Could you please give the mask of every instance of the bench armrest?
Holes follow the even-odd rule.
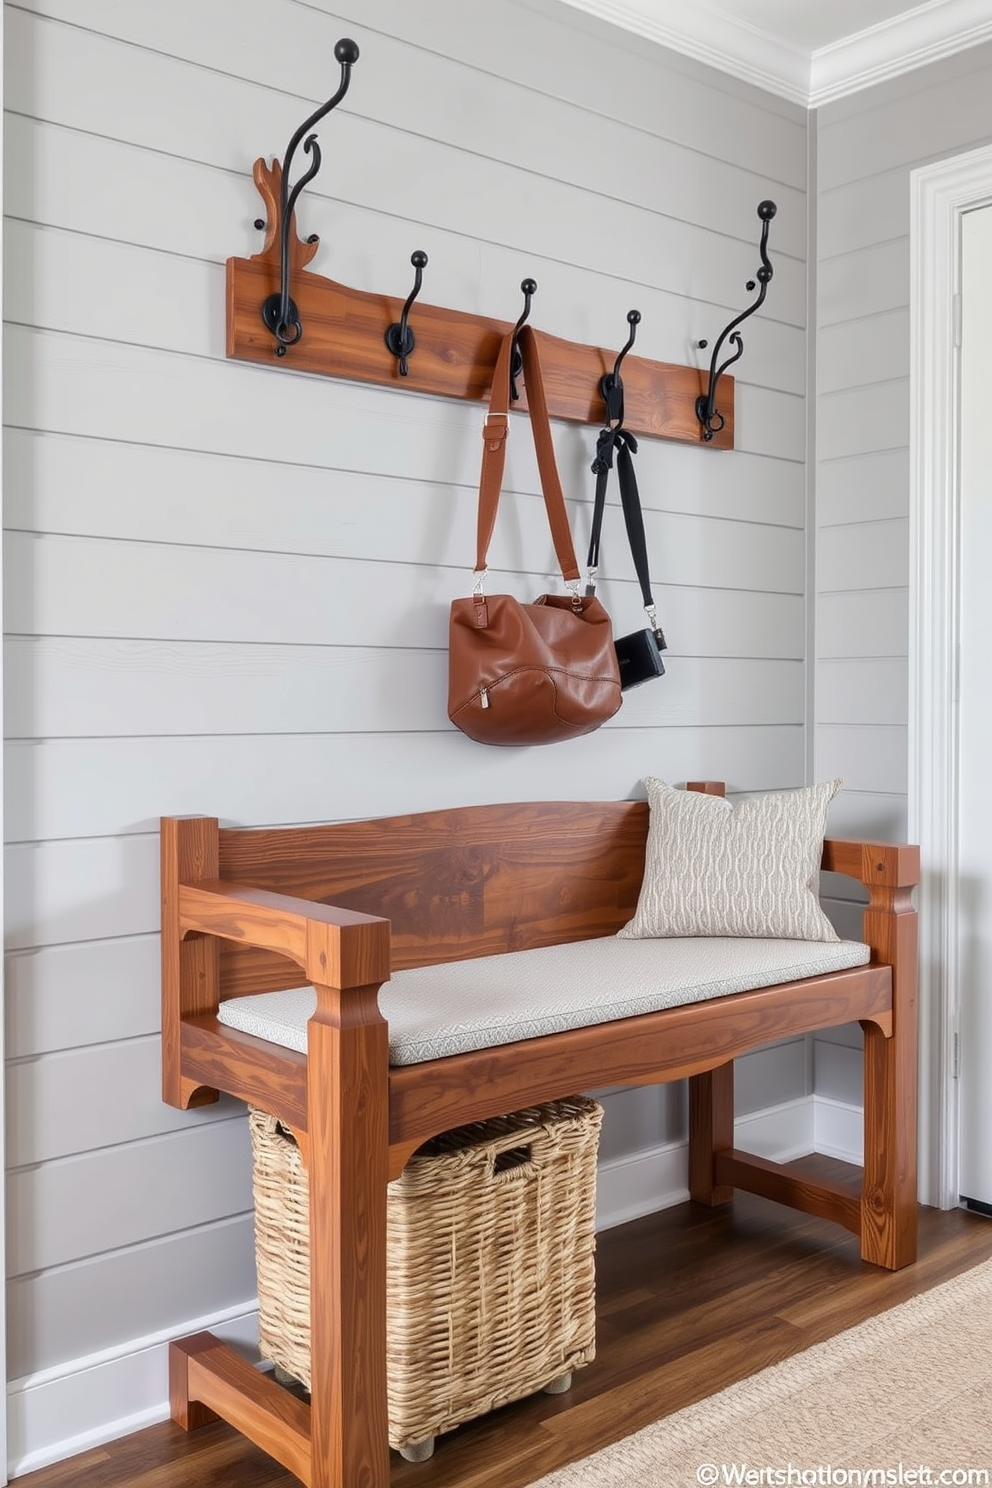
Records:
[[[390,976],[390,922],[386,919],[223,880],[210,880],[178,885],[180,938],[196,933],[212,935],[279,953],[299,964],[309,981],[342,989],[383,983]]]
[[[824,841],[822,863],[822,869],[847,875],[866,885],[870,890],[876,888],[892,890],[916,886],[920,881],[920,854],[918,846],[884,844],[855,840],[829,838]]]

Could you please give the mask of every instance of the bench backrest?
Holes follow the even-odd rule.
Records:
[[[646,802],[583,802],[567,801],[477,806],[373,820],[306,827],[219,831],[220,877],[385,917],[391,921],[394,970],[613,934],[633,915],[643,874],[648,812]],[[283,959],[227,943],[222,948],[223,994],[293,985],[294,969]]]

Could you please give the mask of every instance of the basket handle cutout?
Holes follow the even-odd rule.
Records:
[[[515,1171],[530,1166],[533,1161],[533,1149],[532,1144],[528,1144],[505,1149],[495,1154],[493,1159],[492,1168],[493,1176]]]

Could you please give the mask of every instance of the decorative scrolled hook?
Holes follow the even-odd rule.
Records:
[[[622,362],[634,344],[637,328],[642,318],[641,313],[633,308],[627,315],[627,320],[630,330],[627,341],[617,356],[612,373],[605,373],[600,381],[600,392],[606,406],[608,423],[622,424],[624,415],[623,385],[620,373]]]
[[[537,282],[532,278],[525,278],[521,283],[520,288],[525,298],[524,308],[514,327],[514,342],[511,356],[510,387],[511,399],[516,402],[519,398],[519,392],[517,386],[517,379],[522,371],[522,357],[516,345],[516,336],[528,319],[530,312],[532,298],[537,291]]]
[[[288,347],[296,344],[302,336],[302,326],[297,306],[291,298],[289,289],[290,269],[289,235],[295,206],[302,190],[319,172],[322,156],[317,136],[309,132],[332,110],[339,104],[348,91],[352,68],[359,58],[359,48],[353,40],[344,37],[335,44],[334,55],[341,68],[340,84],[335,94],[300,126],[290,140],[282,165],[280,192],[280,290],[267,298],[262,306],[262,318],[277,340],[276,355],[284,356]],[[301,140],[312,162],[290,191],[289,183],[292,160]],[[314,233],[306,240],[310,243],[318,242],[318,236]]]
[[[405,378],[408,374],[408,358],[414,350],[416,345],[415,334],[408,324],[410,310],[421,289],[424,269],[428,262],[428,255],[423,250],[417,250],[411,256],[411,264],[415,270],[415,278],[414,285],[404,304],[399,322],[391,323],[385,333],[385,343],[392,354],[397,357],[399,374]]]
[[[773,276],[773,269],[767,253],[767,241],[770,223],[778,211],[774,201],[765,200],[758,205],[757,214],[762,223],[759,251],[761,263],[754,279],[747,281],[746,288],[750,292],[760,285],[758,296],[752,304],[727,325],[714,346],[710,366],[708,391],[696,400],[696,414],[703,427],[703,439],[709,442],[725,425],[726,419],[716,408],[716,392],[720,377],[743,355],[743,340],[738,328],[740,324],[759,309],[765,299],[768,285]],[[718,367],[720,353],[727,339],[736,350]],[[697,343],[700,349],[705,349],[708,343],[705,339]]]

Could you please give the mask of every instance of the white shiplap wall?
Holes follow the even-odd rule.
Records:
[[[907,835],[909,505],[910,170],[992,141],[992,47],[985,44],[820,109],[814,121],[817,160],[816,329],[816,561],[815,772],[818,779],[839,773],[847,783],[833,819],[836,831],[899,842]],[[815,1051],[816,1095],[845,1102],[861,1101],[860,1032],[855,1028],[818,1037]]]
[[[498,799],[629,796],[644,775],[721,777],[740,790],[802,784],[804,767],[806,122],[801,110],[546,0],[492,0],[481,28],[460,1],[175,0],[166,5],[121,5],[118,0],[19,0],[6,6],[7,81],[5,515],[10,1377],[20,1381],[20,1465],[100,1429],[99,1368],[93,1404],[64,1411],[57,1429],[25,1405],[32,1383],[61,1388],[80,1368],[249,1301],[254,1292],[245,1125],[233,1103],[183,1115],[158,1100],[157,817],[204,811],[241,824],[329,819]],[[257,249],[252,159],[281,153],[296,126],[338,83],[333,42],[349,33],[363,49],[346,103],[320,127],[325,167],[299,207],[302,231],[321,234],[316,270],[361,288],[405,294],[413,248],[429,251],[424,299],[506,319],[518,314],[522,276],[538,279],[532,321],[553,334],[619,347],[631,305],[642,311],[638,351],[684,362],[740,308],[756,263],[757,201],[773,196],[775,281],[738,370],[737,451],[725,454],[644,440],[638,462],[658,599],[671,647],[665,681],[630,694],[612,725],[570,745],[530,751],[480,749],[450,727],[445,716],[446,614],[472,563],[479,408],[224,361],[224,259]],[[527,594],[545,588],[552,558],[527,437],[512,440],[493,580]],[[603,1159],[679,1143],[683,1119],[680,1092],[611,1096]],[[807,1051],[801,1043],[758,1056],[741,1073],[743,1112],[808,1093]],[[580,547],[588,530],[593,432],[567,427],[558,442]],[[618,576],[603,590],[622,630],[638,625],[638,595],[614,512],[605,539]]]

